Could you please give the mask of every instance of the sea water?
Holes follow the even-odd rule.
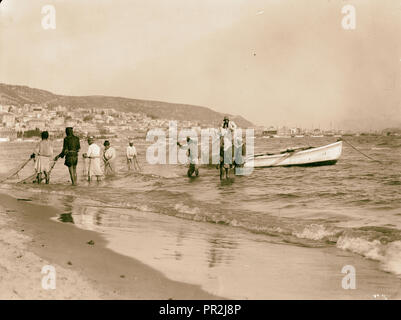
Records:
[[[143,170],[139,173],[127,172],[124,155],[126,146],[119,142],[112,143],[118,154],[118,174],[101,182],[86,182],[82,174],[83,167],[81,157],[78,164],[79,186],[70,187],[68,172],[61,158],[53,171],[50,185],[16,184],[34,171],[32,162],[19,175],[1,185],[3,191],[12,194],[24,194],[34,201],[54,205],[62,210],[64,214],[54,218],[63,223],[73,223],[78,227],[102,232],[109,241],[109,247],[117,252],[137,258],[176,280],[197,283],[210,292],[236,298],[285,298],[292,283],[306,274],[280,274],[282,267],[277,260],[286,251],[287,263],[318,269],[320,273],[336,273],[341,282],[341,266],[359,257],[375,264],[372,268],[383,274],[367,270],[363,276],[373,283],[387,272],[395,276],[401,276],[401,137],[346,137],[354,146],[379,162],[370,161],[343,142],[343,155],[336,165],[319,167],[283,167],[255,169],[250,176],[233,176],[228,181],[220,181],[218,170],[212,167],[202,167],[198,178],[187,178],[185,165],[148,165],[145,158],[148,143],[139,140],[136,145]],[[36,143],[11,142],[0,144],[0,175],[5,176],[29,157]],[[254,152],[273,152],[300,145],[319,146],[334,142],[335,138],[304,138],[286,139],[256,139]],[[266,287],[264,270],[277,270],[277,277],[286,278],[283,290],[269,295]],[[321,260],[322,252],[328,257],[336,256],[337,266]],[[340,284],[331,297],[341,297],[344,293]],[[55,140],[54,149],[61,152],[61,142]],[[291,296],[302,298],[302,292]],[[83,151],[88,147],[82,142]],[[316,298],[320,292],[316,287]]]

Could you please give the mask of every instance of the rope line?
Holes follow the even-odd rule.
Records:
[[[30,176],[27,176],[29,177],[23,179],[23,180],[17,182],[17,184],[24,183],[31,180],[36,178],[37,174],[36,172]],[[51,172],[55,166],[55,163],[56,165],[58,159],[54,161],[53,162],[48,173],[49,177]]]
[[[8,176],[2,180],[1,179],[0,183],[2,183],[16,175],[31,161],[31,158],[29,158],[29,159],[25,161],[22,165],[20,165],[16,171],[12,174]]]
[[[366,154],[359,150],[349,142],[346,140],[343,139],[341,140],[345,142],[355,150],[363,155],[367,158],[375,162],[377,162],[381,163],[383,162],[375,159],[374,159]]]

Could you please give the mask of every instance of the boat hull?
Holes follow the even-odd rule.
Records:
[[[282,166],[286,167],[295,166],[316,166],[335,165],[342,153],[342,141],[340,141],[335,143],[320,147],[301,150],[272,155],[255,155],[252,162],[252,157],[245,162],[244,167],[253,167],[257,168],[272,167]]]

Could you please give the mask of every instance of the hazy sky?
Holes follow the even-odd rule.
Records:
[[[218,111],[242,115],[256,124],[319,127],[373,129],[401,125],[401,4],[399,0],[361,0],[355,1],[329,0],[79,0],[3,0],[0,6],[0,82],[26,85],[68,95],[84,95],[99,94],[158,100],[208,106]],[[57,30],[43,30],[41,8],[48,3],[56,7]],[[347,3],[356,7],[356,30],[344,30],[341,26],[342,14],[341,9]]]

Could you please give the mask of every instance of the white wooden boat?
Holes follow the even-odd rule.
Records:
[[[288,166],[312,166],[331,165],[335,164],[341,155],[342,151],[342,140],[331,144],[319,147],[305,147],[292,149],[288,149],[278,154],[255,154],[253,158],[248,158],[245,162],[244,167],[265,167]]]

